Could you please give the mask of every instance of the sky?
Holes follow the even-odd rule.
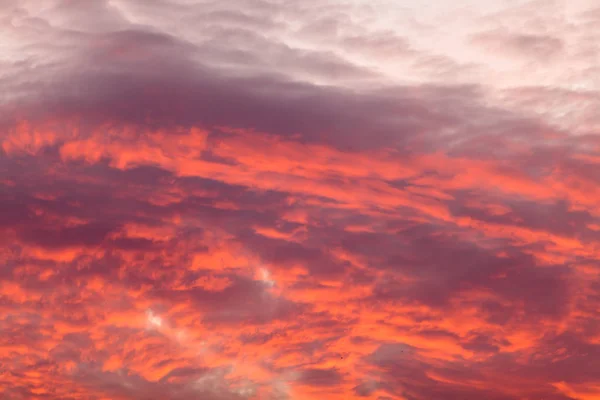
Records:
[[[348,400],[600,400],[600,4],[597,0],[226,0],[0,0],[0,398],[10,400]]]

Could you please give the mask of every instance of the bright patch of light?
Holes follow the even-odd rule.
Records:
[[[147,320],[150,325],[154,327],[160,328],[163,324],[163,320],[159,316],[155,315],[153,311],[152,310],[148,310],[146,314],[147,314]]]
[[[272,287],[275,285],[275,281],[273,280],[272,279],[270,274],[268,270],[264,268],[260,268],[259,270],[260,280],[265,283],[270,287]]]

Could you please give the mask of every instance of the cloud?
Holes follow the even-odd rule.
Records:
[[[590,4],[579,3],[562,12],[558,4],[524,1],[453,4],[441,2],[434,7],[386,2],[347,1],[303,2],[253,0],[226,2],[176,0],[79,2],[56,0],[43,5],[23,0],[0,3],[0,34],[8,39],[0,57],[0,243],[0,343],[0,395],[16,399],[312,399],[590,399],[598,395],[598,242],[600,228],[597,121],[596,36]]]
[[[516,55],[520,57],[533,57],[541,61],[561,55],[564,45],[560,39],[555,37],[530,34],[516,34],[497,32],[486,32],[476,35],[473,39],[474,43],[493,53],[500,54],[506,53],[509,56]]]

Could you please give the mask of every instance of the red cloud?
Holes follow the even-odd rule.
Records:
[[[0,133],[0,394],[8,399],[351,399],[596,399],[600,393],[599,256],[600,223],[599,144],[594,135],[575,135],[540,115],[536,119],[485,101],[490,86],[392,84],[382,78],[368,88],[325,85],[310,79],[333,72],[341,79],[380,76],[333,53],[308,54],[260,32],[290,30],[290,21],[266,18],[279,10],[275,5],[249,0],[235,9],[197,8],[175,1],[99,3],[93,6],[59,1],[35,17],[26,0],[9,16],[23,23],[23,50],[32,51],[30,63],[46,66],[36,76],[16,59],[0,65],[10,83]],[[334,32],[353,54],[369,44],[388,51],[398,48],[398,36],[386,41],[378,32],[346,33],[355,25],[350,21],[322,24],[313,36],[300,28],[303,39]],[[189,10],[197,10],[207,34],[222,33],[222,41],[194,36],[183,27],[178,36],[160,23],[176,16],[184,21]],[[528,52],[535,43],[503,37],[502,45]],[[346,9],[334,4],[322,10],[343,20]],[[400,48],[407,57],[420,53],[402,40]],[[274,59],[282,61],[280,73],[264,66]],[[221,21],[211,28],[209,15]],[[99,17],[84,23],[92,11]],[[57,38],[53,48],[45,37]],[[13,25],[3,27],[17,36]],[[57,28],[69,22],[72,30]]]

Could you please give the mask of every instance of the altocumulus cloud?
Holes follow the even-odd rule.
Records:
[[[0,394],[7,399],[348,399],[600,399],[600,207],[599,31],[600,13],[593,1],[446,1],[423,4],[401,0],[235,0],[231,1],[151,0],[48,1],[0,0],[0,333]]]

